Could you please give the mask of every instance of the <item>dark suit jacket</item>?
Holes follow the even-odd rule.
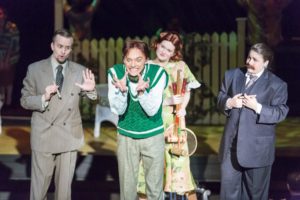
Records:
[[[69,61],[65,71],[64,81],[61,93],[62,99],[59,99],[57,95],[54,95],[49,102],[49,106],[44,109],[42,105],[42,96],[45,92],[46,86],[53,84],[54,80],[53,72],[51,64],[51,56],[50,58],[36,62],[30,65],[29,65],[26,77],[23,81],[24,86],[22,90],[21,105],[26,109],[33,110],[31,121],[31,147],[34,151],[53,153],[58,153],[75,150],[79,148],[83,145],[84,139],[81,117],[79,107],[80,98],[82,94],[81,89],[74,84],[83,82],[82,71],[86,69],[82,66],[73,62]],[[96,99],[96,91],[89,93],[89,98]]]
[[[226,154],[229,150],[235,134],[238,134],[237,141],[237,158],[240,165],[244,167],[261,167],[273,164],[275,153],[275,127],[277,123],[285,119],[288,112],[288,108],[286,104],[288,95],[287,94],[287,84],[267,69],[263,73],[247,93],[249,95],[256,95],[258,103],[262,104],[262,109],[260,115],[251,109],[245,107],[226,110],[226,103],[227,99],[232,97],[239,93],[243,93],[245,89],[246,74],[246,68],[237,68],[226,72],[218,97],[218,106],[220,110],[224,112],[227,117],[226,123],[220,146],[219,157],[221,162]]]

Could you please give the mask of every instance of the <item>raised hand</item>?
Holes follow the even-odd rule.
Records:
[[[144,81],[140,74],[138,74],[138,80],[137,87],[136,89],[139,94],[142,94],[148,87],[149,89],[149,84],[150,80],[148,77],[147,81]]]
[[[82,84],[76,83],[74,84],[79,87],[84,91],[93,91],[95,88],[95,79],[94,75],[91,70],[87,69],[82,72],[83,74],[83,82]]]
[[[113,75],[113,79],[112,84],[122,92],[122,93],[127,91],[126,80],[127,82],[126,78],[127,79],[128,72],[126,71],[122,79],[118,79],[115,75]]]

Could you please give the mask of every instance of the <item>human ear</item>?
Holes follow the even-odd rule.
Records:
[[[266,62],[265,60],[263,67],[264,65],[264,69],[265,67],[266,69],[269,64],[269,60],[267,60]]]

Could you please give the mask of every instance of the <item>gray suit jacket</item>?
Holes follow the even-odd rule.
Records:
[[[221,162],[228,152],[235,134],[238,134],[237,143],[237,158],[240,165],[244,167],[261,167],[273,164],[275,153],[275,125],[286,118],[289,109],[286,104],[288,95],[287,94],[287,84],[268,70],[265,70],[263,73],[247,93],[249,95],[256,95],[257,101],[262,105],[262,109],[260,115],[251,109],[245,107],[226,110],[226,103],[227,99],[232,97],[239,93],[243,93],[245,89],[246,74],[246,68],[237,68],[226,72],[218,97],[218,107],[227,117],[226,123],[220,146],[219,157]]]
[[[85,68],[82,66],[73,62],[69,61],[65,71],[64,81],[61,93],[62,99],[59,99],[57,95],[52,96],[47,107],[43,109],[42,102],[42,96],[45,92],[46,86],[53,84],[54,80],[53,72],[51,64],[51,58],[48,58],[29,65],[26,77],[23,81],[24,86],[21,92],[22,93],[21,102],[22,107],[33,111],[31,121],[31,146],[32,150],[41,152],[58,153],[70,151],[78,149],[83,145],[84,139],[83,129],[79,107],[80,98],[82,95],[81,89],[74,84],[76,83],[83,83],[82,72]],[[88,98],[97,99],[96,91],[89,92]]]

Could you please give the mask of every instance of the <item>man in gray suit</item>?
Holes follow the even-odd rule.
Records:
[[[276,124],[285,119],[289,110],[286,104],[287,98],[287,84],[267,69],[273,58],[273,54],[270,48],[264,44],[259,43],[252,46],[249,52],[246,62],[246,67],[233,69],[226,72],[218,97],[218,106],[220,110],[224,112],[227,118],[223,136],[221,142],[219,155],[221,163],[221,200],[268,200],[268,194],[271,170],[275,155],[275,128]]]
[[[52,55],[48,58],[29,65],[26,77],[23,81],[24,86],[22,90],[21,105],[26,109],[32,110],[31,129],[31,134],[32,164],[30,200],[39,200],[46,199],[48,189],[55,169],[55,174],[54,178],[55,184],[55,199],[60,200],[64,200],[71,199],[71,185],[74,173],[77,154],[77,150],[83,145],[84,137],[80,112],[79,107],[80,97],[84,95],[93,100],[97,98],[95,87],[95,81],[94,74],[88,69],[76,63],[69,61],[68,58],[72,49],[73,40],[72,35],[67,31],[63,29],[55,31],[51,44]]]

